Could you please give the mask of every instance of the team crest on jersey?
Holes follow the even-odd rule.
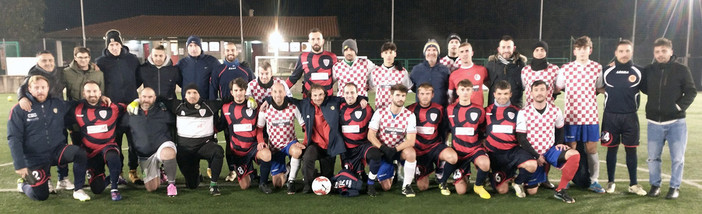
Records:
[[[628,78],[629,81],[633,83],[634,82],[636,81],[636,76],[632,74],[632,76],[631,74]]]
[[[332,106],[330,108],[332,111],[336,109],[334,108],[336,107]]]
[[[205,109],[201,109],[200,108],[199,113],[203,118],[205,116],[206,112],[206,110]]]
[[[330,60],[328,59],[324,59],[322,60],[325,66],[329,66],[330,62]]]
[[[181,116],[185,116],[185,112],[183,111],[181,111]]]
[[[431,121],[436,121],[436,120],[438,116],[438,114],[436,113],[430,113],[429,117]]]
[[[58,109],[57,108],[53,108],[53,111],[56,115],[58,113]]]
[[[513,112],[508,112],[507,115],[510,120],[513,120],[515,116],[515,113]]]
[[[478,117],[478,113],[476,112],[471,112],[469,115],[472,121],[476,121]]]
[[[356,111],[355,110],[354,115],[357,119],[360,119],[363,114],[363,112],[361,111]]]
[[[200,105],[199,104],[195,104],[194,107],[196,109],[200,109]]]
[[[98,113],[101,118],[105,119],[107,116],[107,111],[105,110],[100,110]]]
[[[475,80],[477,81],[481,79],[481,76],[479,74],[475,74],[474,77]]]
[[[246,109],[246,111],[245,111],[248,117],[251,117],[253,114],[253,110],[251,109]]]

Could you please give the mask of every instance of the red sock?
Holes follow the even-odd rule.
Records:
[[[567,185],[573,178],[579,166],[580,156],[579,152],[576,154],[568,158],[564,164],[561,168],[562,172],[561,179],[556,191],[559,191],[565,188]]]

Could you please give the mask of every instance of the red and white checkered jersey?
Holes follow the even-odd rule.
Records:
[[[264,98],[271,96],[271,90],[272,86],[269,88],[263,88],[259,83],[259,81],[260,80],[256,79],[249,82],[247,87],[246,94],[247,96],[252,97],[260,104],[263,102]],[[285,87],[286,95],[289,97],[293,97],[291,92],[284,80],[283,80],[273,77],[272,81],[274,81],[280,83]]]
[[[444,56],[446,57],[441,58],[439,62],[449,68],[450,71],[452,72],[457,69],[460,68],[461,64],[461,62],[460,58],[456,58],[456,60],[455,61],[449,57],[448,56]]]
[[[363,96],[368,96],[368,84],[370,73],[375,69],[375,65],[371,61],[364,58],[357,58],[350,67],[343,59],[339,61],[332,67],[333,77],[337,83],[338,89],[337,96],[343,97],[343,90],[346,84],[350,82],[355,84],[358,89],[358,95]]]
[[[271,147],[276,151],[282,150],[288,143],[296,139],[295,127],[293,120],[297,119],[299,125],[304,127],[304,121],[298,108],[292,104],[288,104],[288,106],[282,110],[278,110],[271,106],[264,111],[260,111],[257,123],[258,128],[266,127]]]
[[[547,103],[546,108],[543,114],[539,113],[531,104],[519,111],[517,118],[516,132],[521,133],[527,133],[527,139],[535,150],[540,154],[544,154],[547,150],[553,146],[555,142],[555,129],[560,128],[564,126],[564,118],[563,114],[559,108],[551,103]]]
[[[414,114],[403,106],[399,114],[394,117],[389,106],[375,112],[369,124],[369,129],[377,132],[377,136],[381,143],[382,143],[389,147],[393,148],[400,144],[405,140],[406,134],[417,134],[416,125],[416,118]]]
[[[585,64],[581,64],[575,61],[563,65],[559,71],[556,82],[556,86],[560,89],[565,89],[566,93],[565,98],[565,122],[570,125],[591,125],[599,123],[598,116],[598,107],[596,97],[596,90],[602,83],[601,77],[602,67],[599,63],[593,61],[589,61]]]
[[[558,74],[559,66],[549,63],[546,69],[536,71],[532,70],[531,65],[528,65],[523,68],[521,72],[522,84],[525,89],[526,105],[531,104],[533,100],[530,95],[531,91],[531,87],[532,83],[538,80],[545,81],[549,88],[548,93],[546,99],[549,103],[553,102],[553,95],[556,78]]]
[[[394,85],[399,84],[403,84],[409,88],[413,85],[409,77],[407,70],[403,68],[403,70],[397,70],[394,66],[389,68],[382,66],[378,66],[371,72],[370,83],[370,87],[376,89],[375,104],[375,109],[383,109],[391,104],[391,99],[390,88]]]
[[[484,106],[484,96],[482,92],[482,88],[484,83],[488,78],[487,69],[482,66],[473,64],[472,66],[466,67],[462,66],[456,70],[450,75],[449,80],[449,84],[448,88],[450,93],[453,94],[456,90],[457,86],[459,82],[465,79],[469,79],[473,85],[473,92],[471,96],[471,103],[480,106]],[[451,96],[458,97],[453,95]]]

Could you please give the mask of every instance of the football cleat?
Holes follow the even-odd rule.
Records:
[[[225,178],[225,181],[230,182],[234,182],[237,176],[235,172],[236,171],[230,171],[229,175]]]
[[[91,199],[89,195],[88,195],[81,189],[80,189],[73,192],[73,198],[78,200],[81,201],[87,201]]]
[[[555,185],[549,181],[545,181],[545,182],[540,183],[540,186],[545,188],[548,189],[555,189]]]
[[[374,185],[368,185],[367,188],[367,194],[371,197],[375,197],[377,194],[377,192]]]
[[[139,177],[137,171],[135,169],[131,169],[130,171],[129,169],[129,178],[130,180],[133,184],[142,185],[144,184],[143,180],[140,178]]]
[[[211,180],[212,176],[211,168],[207,168],[207,174],[208,178],[210,178]]]
[[[167,187],[167,196],[171,197],[175,197],[177,194],[177,189],[175,185],[173,184],[169,184]]]
[[[293,180],[289,180],[287,183],[287,194],[290,195],[295,194],[294,183],[294,181]]]
[[[604,194],[605,192],[604,188],[597,182],[595,182],[591,184],[588,189],[591,191],[596,192],[594,193]]]
[[[647,193],[643,188],[641,185],[637,184],[629,187],[628,192],[636,194],[640,196],[645,196]]]
[[[575,201],[575,199],[571,197],[566,193],[565,189],[555,192],[554,197],[563,201],[566,203],[574,203]]]
[[[216,186],[210,186],[210,189],[209,190],[211,195],[213,196],[217,196],[221,195],[221,191],[220,193],[218,186],[214,185]]]
[[[259,188],[263,193],[268,194],[272,193],[272,190],[267,184],[263,183],[259,185]]]
[[[616,186],[617,185],[613,182],[608,182],[607,185],[606,191],[604,192],[609,193],[614,193]]]
[[[48,178],[47,183],[49,189],[49,193],[53,194],[57,194],[57,192],[53,185],[51,184],[51,180],[49,179]],[[27,182],[30,183],[32,182]]]
[[[56,189],[57,191],[66,190],[73,190],[75,187],[73,183],[69,180],[66,178],[63,179],[58,181],[57,182]]]
[[[440,183],[439,186],[440,191],[442,195],[448,196],[452,193],[451,192],[446,183]]]
[[[122,199],[121,193],[117,189],[113,189],[111,192],[111,199],[114,201],[118,201]]]
[[[22,187],[24,186],[25,182],[26,181],[22,178],[18,178],[17,183],[17,190],[19,193],[23,193],[23,189]]]
[[[405,185],[402,190],[402,194],[406,196],[407,197],[415,197],[415,193],[411,186],[411,185],[407,184],[409,185]]]
[[[525,194],[524,186],[519,184],[513,183],[512,186],[515,191],[515,195],[520,198],[522,198],[526,197],[526,192]]]
[[[486,191],[482,185],[474,185],[473,189],[475,193],[479,195],[482,199],[490,199],[491,197],[491,195]]]

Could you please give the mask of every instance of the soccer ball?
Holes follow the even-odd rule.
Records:
[[[315,178],[311,185],[313,192],[317,195],[324,195],[328,194],[331,190],[332,186],[331,182],[327,177],[323,176],[318,176],[320,177]]]

